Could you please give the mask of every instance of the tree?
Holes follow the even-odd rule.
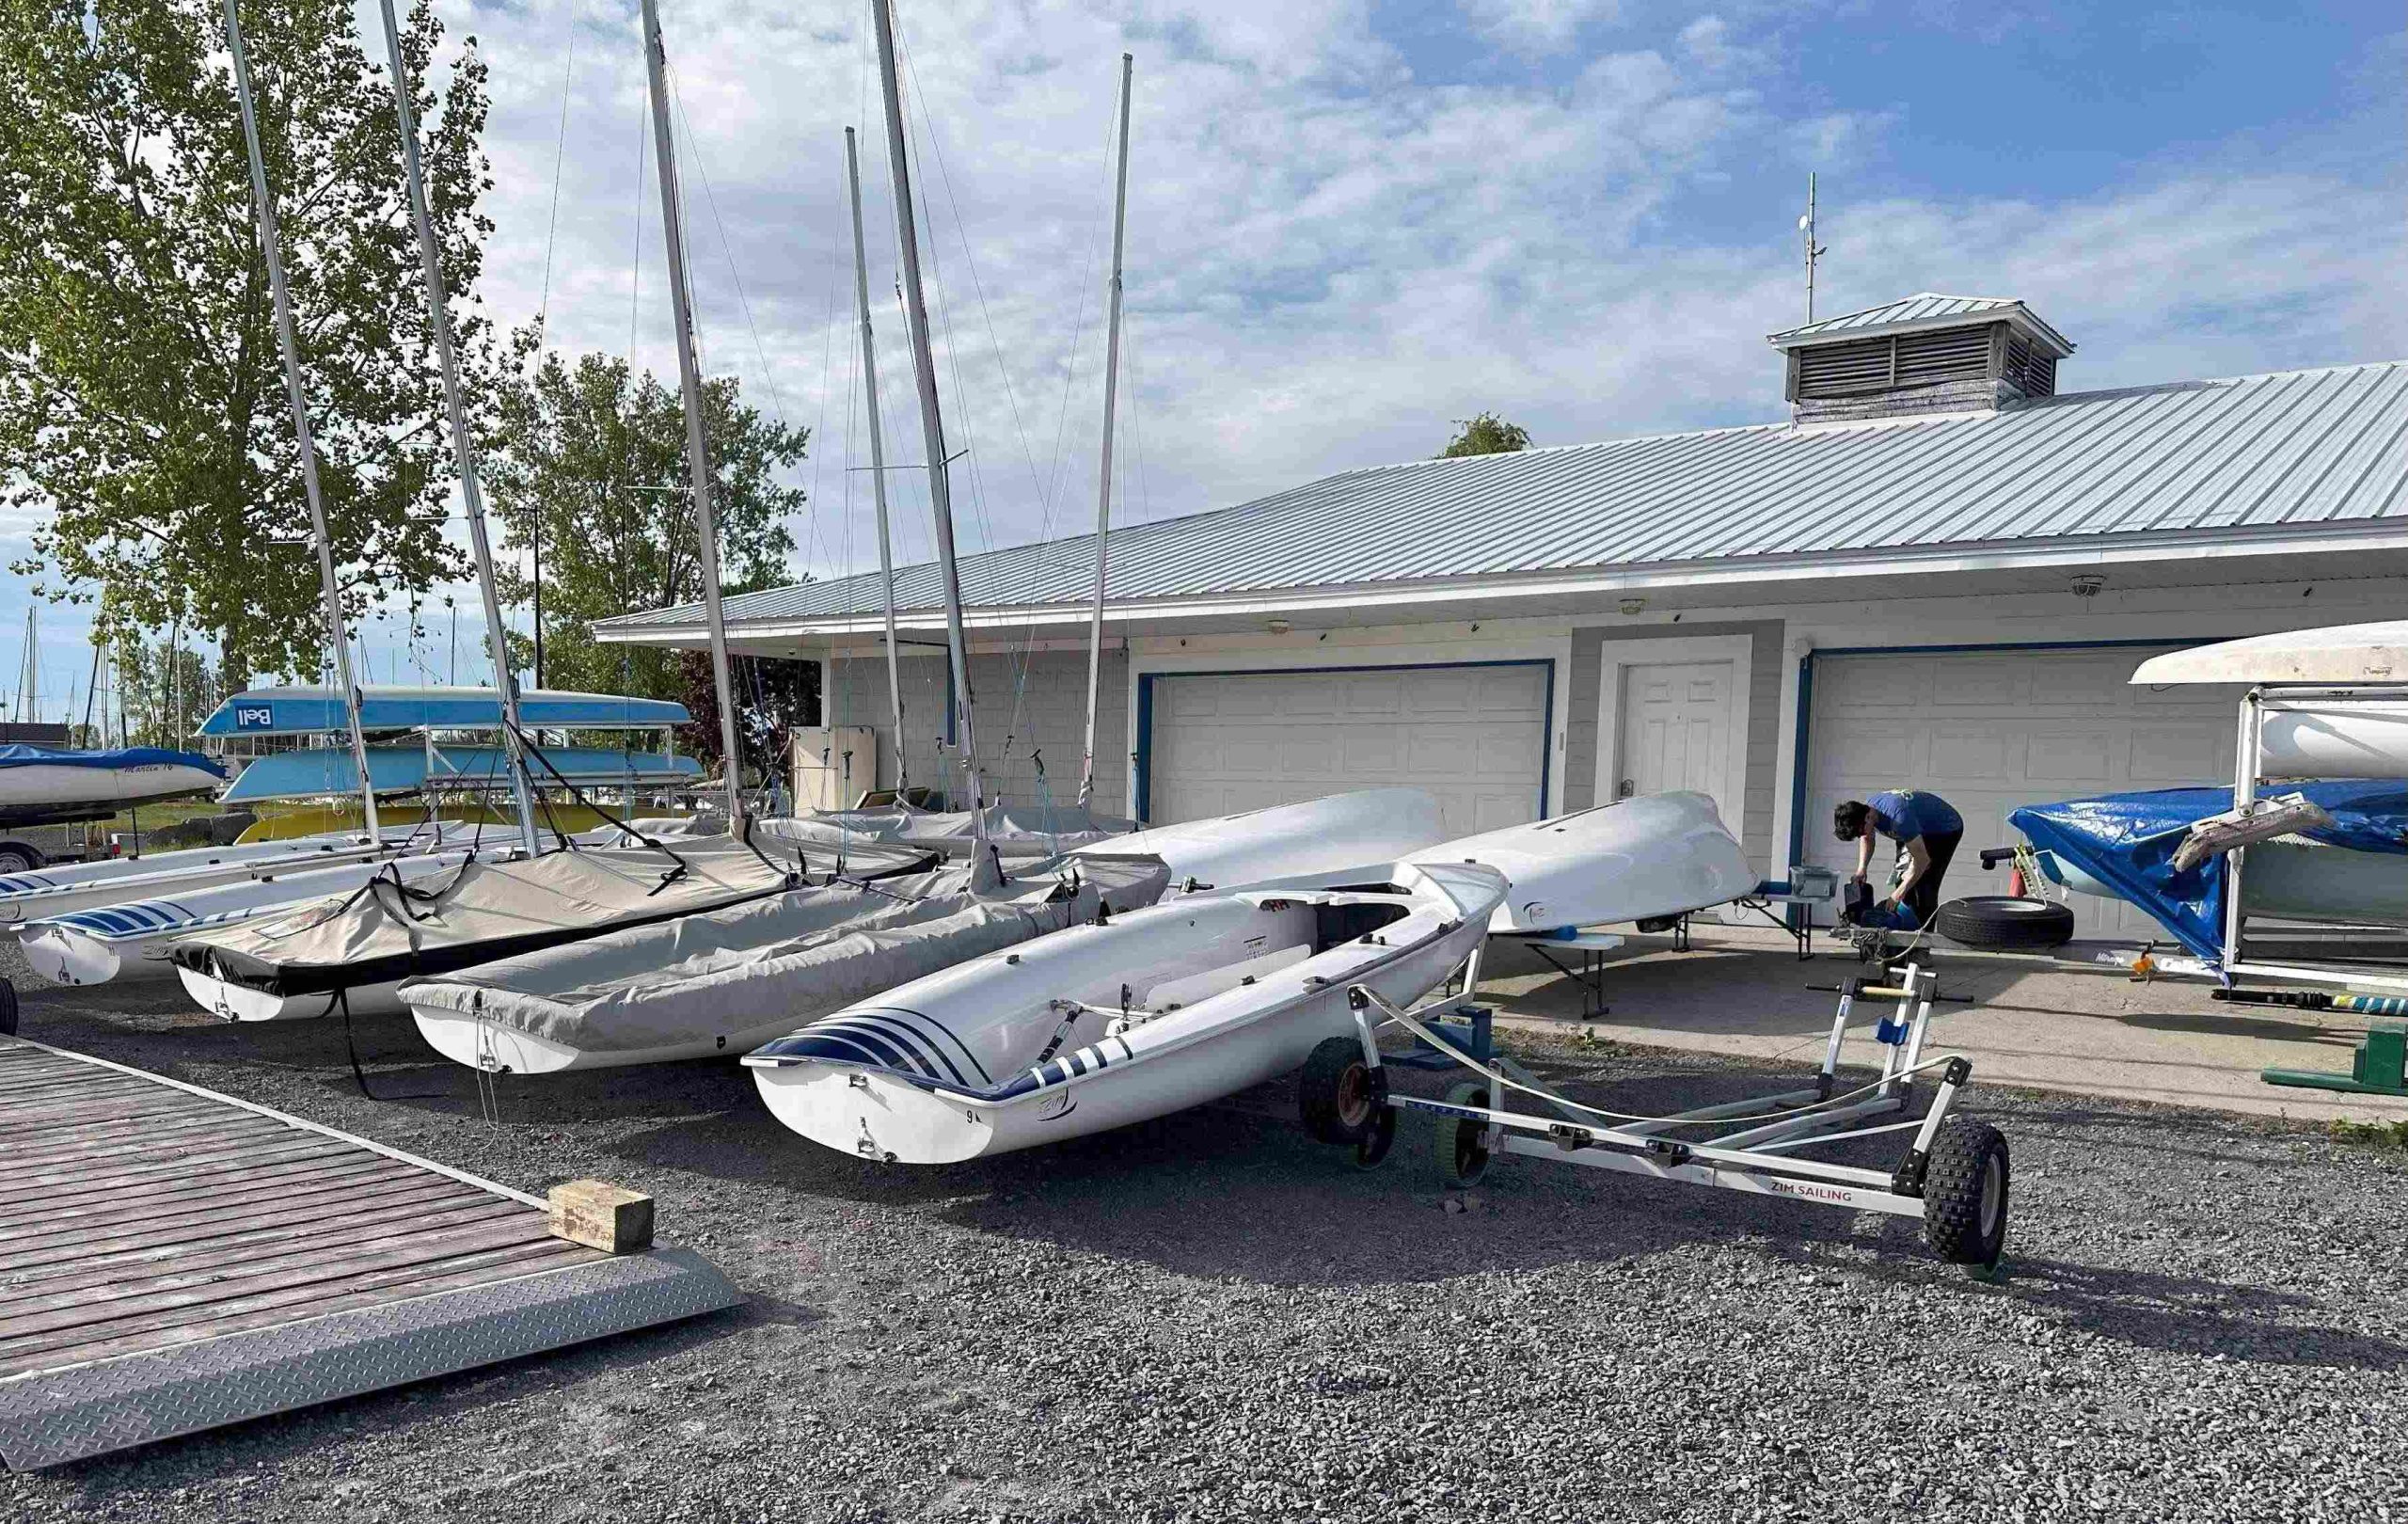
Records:
[[[1470,420],[1458,420],[1458,433],[1439,453],[1437,459],[1519,452],[1528,448],[1530,437],[1526,429],[1502,420],[1493,412],[1483,411]]]
[[[502,593],[514,604],[531,601],[534,584],[519,560],[540,540],[546,684],[667,699],[685,697],[675,652],[657,648],[601,644],[593,635],[594,620],[692,602],[703,596],[702,570],[689,495],[683,402],[648,372],[634,373],[624,359],[589,353],[569,363],[554,353],[537,357],[539,335],[524,329],[515,337],[520,364],[501,393],[486,465],[488,497],[502,529]],[[705,382],[705,430],[713,469],[713,503],[726,590],[757,591],[784,578],[794,542],[784,521],[804,505],[804,491],[779,479],[805,458],[808,430],[774,421],[742,402],[733,377]],[[715,720],[709,754],[718,751]]]
[[[230,662],[211,663],[204,654],[176,640],[150,642],[129,636],[117,641],[113,656],[130,744],[183,747],[207,715],[228,697],[248,686],[240,667]]]
[[[97,601],[100,628],[205,631],[241,670],[315,674],[325,646],[320,587],[307,545],[308,516],[252,204],[248,164],[216,0],[0,0],[0,480],[14,509],[45,515],[21,569],[52,599]],[[350,613],[457,573],[441,524],[451,468],[388,78],[362,49],[350,0],[253,0],[245,18],[267,172],[276,195],[330,528]],[[477,208],[491,181],[476,145],[486,117],[486,67],[468,38],[438,99],[425,82],[442,35],[428,0],[414,0],[403,37],[458,341],[477,396],[492,368],[492,333],[471,300],[488,224]]]
[[[737,702],[738,739],[746,773],[758,781],[782,776],[791,752],[794,730],[820,722],[820,667],[816,661],[792,660],[731,654],[731,687]],[[677,732],[680,749],[715,769],[722,756],[719,708],[708,651],[688,649],[673,653],[678,691],[671,695],[686,706],[692,719]]]

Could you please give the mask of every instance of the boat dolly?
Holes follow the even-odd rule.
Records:
[[[1809,1087],[1652,1118],[1614,1112],[1561,1096],[1494,1049],[1491,1010],[1468,1005],[1404,1010],[1360,984],[1349,990],[1356,1032],[1321,1042],[1305,1065],[1300,1098],[1305,1125],[1321,1141],[1354,1147],[1357,1164],[1374,1167],[1390,1153],[1402,1110],[1436,1119],[1435,1161],[1449,1184],[1472,1184],[1502,1152],[1658,1179],[1916,1218],[1939,1257],[1984,1273],[1996,1266],[2004,1246],[2010,1180],[2007,1142],[1996,1127],[1950,1113],[1972,1071],[1961,1056],[1925,1059],[1922,1048],[1939,988],[1935,970],[1909,962],[1884,982],[1864,976],[1844,982],[1821,1064]],[[1874,1028],[1884,1059],[1877,1080],[1842,1090],[1838,1056],[1858,999],[1895,999]],[[1798,1156],[1808,1147],[1892,1133],[1910,1135],[1905,1154],[1887,1171]],[[1392,1091],[1387,1077],[1392,1068],[1472,1071],[1437,1100]],[[1393,1025],[1419,1040],[1409,1053],[1382,1054],[1376,1034]],[[1932,1069],[1941,1072],[1926,1107],[1912,1115],[1914,1077]],[[1510,1106],[1506,1092],[1517,1092],[1545,1105],[1552,1115]]]

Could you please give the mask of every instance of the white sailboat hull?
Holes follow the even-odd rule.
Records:
[[[2259,776],[2269,779],[2408,779],[2408,702],[2385,703],[2356,702],[2319,706],[2284,707],[2269,702],[2261,715]]]
[[[1450,842],[1412,855],[1414,863],[1480,862],[1504,872],[1512,890],[1492,921],[1493,932],[1530,932],[1608,925],[1677,914],[1729,901],[1752,890],[1758,880],[1709,796],[1687,790],[1625,798],[1602,806]]]
[[[1173,895],[1274,882],[1342,882],[1379,873],[1443,839],[1444,826],[1437,800],[1425,790],[1409,786],[1354,791],[1312,801],[1134,832],[1069,854],[1139,854],[1159,857],[1170,867]]]
[[[354,831],[254,844],[202,848],[70,865],[0,877],[0,928],[15,927],[97,907],[188,893],[219,885],[345,865],[389,853],[431,850],[446,840],[456,840],[473,830],[452,821],[439,828],[388,828],[381,845]]]
[[[1085,1135],[1206,1103],[1294,1069],[1322,1040],[1354,1030],[1346,991],[1358,982],[1399,1003],[1412,1001],[1445,980],[1478,946],[1507,886],[1495,869],[1459,865],[1399,869],[1400,886],[1382,892],[1270,891],[1184,897],[1100,927],[1078,927],[912,983],[819,1021],[746,1058],[765,1102],[783,1125],[829,1149],[889,1163],[948,1164]],[[1081,1007],[1064,1029],[1065,999]]]
[[[175,763],[143,763],[119,768],[31,765],[10,768],[0,773],[0,809],[85,804],[123,804],[217,790],[225,780],[204,769]]]

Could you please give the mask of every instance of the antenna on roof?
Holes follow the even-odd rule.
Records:
[[[1829,250],[1816,242],[1817,191],[1816,172],[1810,171],[1809,207],[1797,222],[1802,236],[1806,280],[1806,323],[1811,324],[1814,321],[1814,298],[1816,265],[1818,258]]]

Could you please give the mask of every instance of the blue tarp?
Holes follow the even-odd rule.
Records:
[[[280,799],[344,796],[357,793],[357,774],[347,747],[277,754],[252,761],[222,797],[222,802],[236,803]],[[684,782],[702,775],[701,764],[691,757],[603,748],[543,748],[540,755],[577,785],[610,786],[630,781],[645,785]],[[509,774],[503,754],[496,748],[443,746],[437,749],[435,777],[438,787],[477,788],[508,786]],[[414,792],[425,787],[430,771],[424,747],[370,747],[370,771],[379,793]],[[557,786],[557,781],[542,763],[531,758],[530,770],[538,788]]]
[[[20,744],[0,745],[0,769],[32,766],[59,766],[108,770],[157,765],[179,765],[201,770],[220,778],[228,776],[219,763],[199,754],[154,747],[133,747],[104,750],[79,750],[51,749]]]
[[[2157,919],[2185,948],[2204,959],[2218,959],[2223,945],[2226,874],[2221,854],[2188,871],[2176,872],[2171,862],[2194,822],[2232,809],[2230,787],[2194,787],[2113,795],[2020,808],[2007,818],[2034,846],[2078,868]],[[2408,782],[2376,780],[2287,783],[2268,786],[2265,797],[2301,792],[2334,817],[2334,826],[2301,833],[2317,841],[2362,851],[2408,854]]]
[[[349,724],[339,690],[281,687],[248,691],[227,699],[202,723],[199,734],[209,737],[341,733]],[[362,690],[362,722],[364,730],[498,729],[500,720],[499,696],[493,689],[461,688],[369,687]],[[609,694],[531,690],[521,691],[520,721],[530,728],[604,729],[655,727],[687,723],[690,718],[684,705]]]

